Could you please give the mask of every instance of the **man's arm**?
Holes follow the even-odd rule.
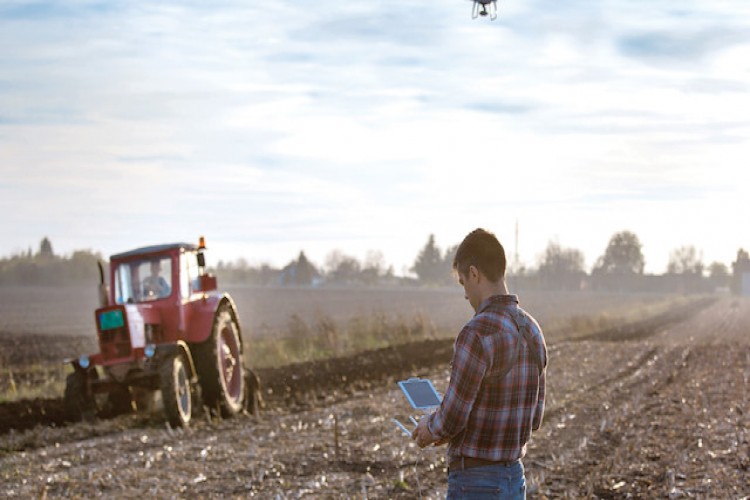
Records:
[[[545,340],[540,327],[538,323],[534,319],[534,324],[538,330],[539,336],[539,343],[541,346],[540,361],[542,362],[541,373],[539,377],[538,402],[536,407],[532,424],[532,430],[535,431],[539,429],[542,423],[545,406],[546,386],[546,370],[549,362],[547,349]]]
[[[460,333],[455,344],[450,381],[448,388],[441,404],[437,411],[428,417],[426,424],[427,429],[436,441],[453,437],[465,428],[487,368],[487,362],[479,335],[468,324]]]

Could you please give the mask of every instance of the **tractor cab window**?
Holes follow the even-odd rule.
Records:
[[[172,266],[170,257],[162,257],[129,262],[120,264],[115,270],[115,287],[116,303],[120,304],[155,300],[167,297],[172,293]]]
[[[118,304],[131,303],[135,302],[135,291],[133,285],[133,274],[130,264],[120,264],[115,270],[115,302]]]
[[[181,294],[183,299],[188,299],[192,293],[198,290],[198,279],[199,273],[196,255],[195,252],[185,252],[181,254],[181,265],[180,282]]]

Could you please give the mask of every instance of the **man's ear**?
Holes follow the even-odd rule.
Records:
[[[470,265],[468,271],[468,275],[471,279],[479,281],[481,278],[481,274],[478,269],[474,265]]]

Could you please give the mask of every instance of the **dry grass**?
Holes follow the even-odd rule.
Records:
[[[392,319],[382,313],[374,313],[369,315],[354,316],[342,324],[338,324],[329,316],[319,314],[309,322],[295,314],[289,320],[286,330],[271,332],[266,331],[246,344],[250,366],[257,367],[272,367],[293,363],[347,355],[367,350],[436,337],[437,331],[433,323],[420,312],[409,318],[398,316]]]
[[[628,303],[626,307],[616,304],[597,313],[589,314],[578,313],[565,317],[553,318],[542,324],[547,340],[550,341],[581,337],[599,331],[606,330],[625,323],[631,323],[657,316],[669,310],[686,305],[698,298],[694,296],[681,296],[673,295],[654,299],[652,298],[636,304]]]
[[[50,397],[60,397],[63,393],[65,386],[65,381],[68,373],[72,372],[72,368],[61,363],[56,365],[44,365],[38,364],[16,367],[10,367],[0,370],[0,403],[25,399],[32,399]]]

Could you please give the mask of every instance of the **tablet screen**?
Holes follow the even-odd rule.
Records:
[[[429,408],[439,406],[441,402],[440,397],[434,387],[430,380],[416,379],[409,379],[398,383],[404,393],[412,406],[418,409]]]

